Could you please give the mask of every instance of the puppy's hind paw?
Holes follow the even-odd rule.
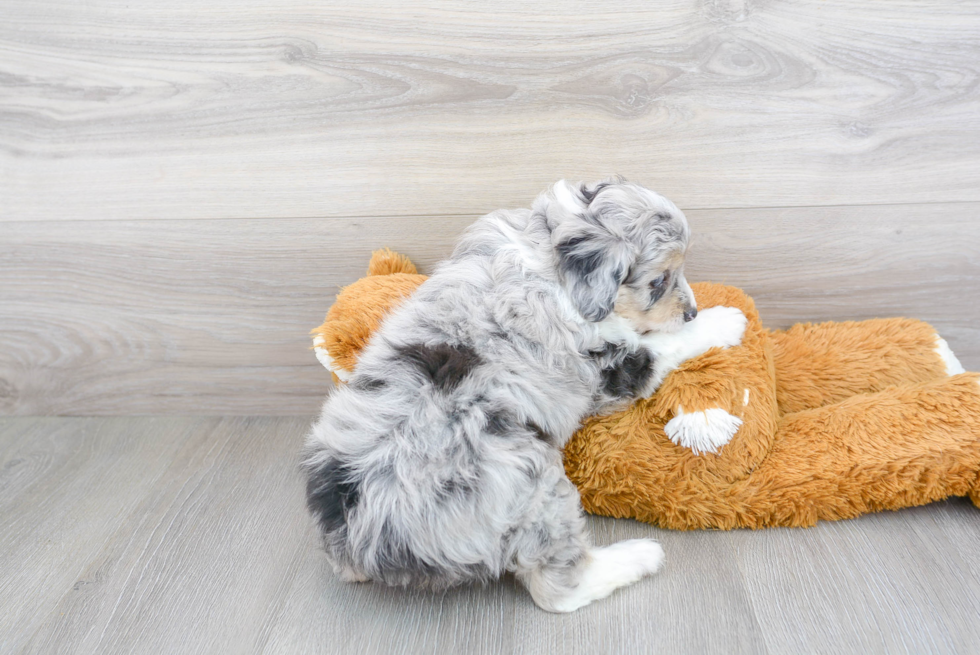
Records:
[[[340,576],[343,581],[350,583],[365,583],[370,582],[370,578],[363,574],[357,573],[353,573],[349,574]]]
[[[665,432],[673,443],[690,449],[697,455],[707,452],[715,453],[732,439],[742,424],[742,420],[719,408],[712,408],[702,411],[685,413],[679,406],[676,415],[664,427]]]
[[[628,572],[624,567],[623,580],[633,582],[641,578],[657,572],[662,568],[665,558],[663,548],[658,542],[648,539],[632,539],[612,544],[602,549],[605,556],[618,561],[621,565],[630,569]]]
[[[664,554],[662,547],[657,542],[647,539],[634,539],[591,550],[588,562],[582,570],[576,585],[565,596],[554,599],[535,599],[539,606],[554,612],[570,612],[589,604],[593,601],[607,596],[615,590],[633,583],[656,572],[663,566]]]
[[[370,578],[365,574],[348,567],[342,567],[334,566],[334,572],[342,581],[350,583],[362,583],[369,582]]]

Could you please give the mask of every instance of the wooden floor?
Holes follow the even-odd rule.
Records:
[[[592,519],[594,538],[599,544],[650,535],[662,541],[669,561],[662,573],[571,615],[556,616],[538,610],[514,580],[431,595],[337,582],[318,548],[303,503],[297,456],[309,418],[15,418],[0,420],[0,653],[566,653],[977,653],[980,642],[980,510],[961,499],[802,530],[668,532],[630,521]]]

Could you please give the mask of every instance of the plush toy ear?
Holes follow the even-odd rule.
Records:
[[[418,272],[415,266],[407,256],[391,251],[388,247],[374,252],[373,253],[368,267],[367,276],[386,275],[392,275],[398,273],[417,274]]]
[[[571,297],[579,312],[589,321],[596,322],[603,320],[613,309],[619,288],[626,276],[629,267],[628,252],[625,244],[609,235],[593,234],[584,234],[561,241],[557,246],[559,268]]]

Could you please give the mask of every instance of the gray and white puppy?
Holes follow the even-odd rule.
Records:
[[[617,180],[593,185],[572,185],[562,180],[537,199],[530,210],[498,211],[478,219],[463,235],[454,252],[417,291],[386,319],[363,352],[348,385],[333,390],[309,436],[303,468],[308,477],[308,507],[317,520],[328,556],[336,572],[345,580],[439,588],[514,572],[543,610],[569,612],[659,569],[664,553],[656,542],[640,538],[601,548],[591,547],[577,491],[563,473],[560,450],[586,416],[611,409],[653,392],[671,369],[710,348],[739,344],[746,322],[740,310],[722,307],[697,313],[695,299],[682,271],[690,233],[684,214],[667,199],[643,187]]]

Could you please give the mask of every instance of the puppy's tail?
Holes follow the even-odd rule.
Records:
[[[368,268],[367,276],[384,275],[389,275],[398,273],[417,274],[418,272],[415,266],[407,256],[396,253],[386,248],[373,252]]]

